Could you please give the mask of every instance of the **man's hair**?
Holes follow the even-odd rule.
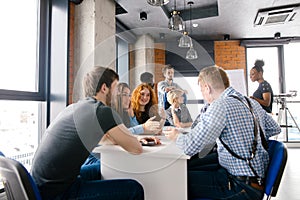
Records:
[[[215,65],[213,66],[207,67],[202,69],[199,74],[198,82],[202,82],[207,83],[213,87],[215,89],[225,89],[230,86],[230,82],[227,74],[223,69]]]
[[[174,100],[182,96],[184,93],[182,90],[178,89],[176,89],[169,91],[167,94],[167,102],[168,100],[169,104],[171,104],[175,101]]]
[[[153,83],[153,74],[149,72],[145,72],[141,74],[140,77],[140,81],[143,83]]]
[[[83,84],[84,96],[87,97],[93,96],[97,94],[104,83],[107,87],[110,88],[112,83],[116,80],[119,80],[119,75],[113,70],[112,69],[99,66],[95,66],[91,71],[86,74],[83,80]]]
[[[169,64],[167,65],[165,65],[162,69],[162,73],[165,74],[168,69],[174,69],[174,67],[173,67]]]

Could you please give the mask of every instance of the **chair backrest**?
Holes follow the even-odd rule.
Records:
[[[285,145],[282,142],[274,140],[269,140],[269,147],[268,151],[270,160],[269,165],[266,176],[265,183],[265,193],[269,198],[270,196],[274,197],[276,196],[283,174],[286,165],[287,159],[287,149]]]
[[[23,165],[19,162],[15,160],[1,156],[0,157],[0,181],[3,183],[5,192],[6,195],[8,200],[28,199],[33,200],[40,200],[41,198],[39,191],[34,181],[31,176]]]

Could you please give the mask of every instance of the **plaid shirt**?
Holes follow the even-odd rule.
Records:
[[[235,95],[242,99],[244,98],[243,96],[231,87],[229,87],[222,93],[220,97],[210,104],[205,113],[201,114],[199,123],[187,134],[180,134],[178,137],[176,142],[179,147],[183,149],[186,154],[191,156],[199,152],[209,152],[217,140],[219,159],[220,165],[227,169],[230,174],[237,176],[255,176],[247,163],[243,160],[238,159],[234,157],[227,151],[218,138],[221,137],[225,144],[227,144],[232,151],[244,158],[250,157],[254,135],[253,129],[254,127],[253,117],[248,109],[245,105],[229,95]],[[268,113],[267,114],[255,100],[250,99],[255,115],[259,118],[259,122],[264,132],[267,139],[272,136],[279,134],[281,130],[279,126]],[[264,177],[264,173],[269,161],[268,153],[262,146],[260,136],[258,133],[258,142],[256,154],[251,163],[257,173],[260,177]]]

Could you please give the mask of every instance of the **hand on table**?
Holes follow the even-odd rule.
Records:
[[[160,131],[160,123],[157,121],[152,121],[157,117],[155,116],[152,117],[146,121],[143,125],[144,131],[148,131],[155,132],[155,133]]]
[[[175,141],[177,139],[179,132],[180,134],[179,130],[174,127],[165,127],[162,132],[168,139]]]

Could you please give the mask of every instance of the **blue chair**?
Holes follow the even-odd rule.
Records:
[[[268,168],[265,180],[265,194],[267,195],[267,199],[271,199],[271,197],[275,197],[277,194],[278,189],[281,181],[286,164],[287,160],[287,149],[285,145],[281,142],[274,140],[269,140],[269,147],[268,151],[270,160],[269,164],[269,168]]]
[[[267,170],[265,181],[265,188],[264,192],[267,197],[266,199],[268,200],[277,195],[277,193],[283,174],[286,165],[287,159],[287,149],[285,145],[282,142],[274,140],[269,140],[269,146],[268,150],[269,156],[269,166]],[[210,199],[206,199],[197,198],[193,200],[208,200]]]
[[[2,156],[0,156],[0,175],[1,179],[0,181],[3,182],[5,194],[8,200],[26,199],[35,200],[41,200],[41,197],[38,189],[37,186],[31,176],[23,165],[19,162],[15,160]]]

